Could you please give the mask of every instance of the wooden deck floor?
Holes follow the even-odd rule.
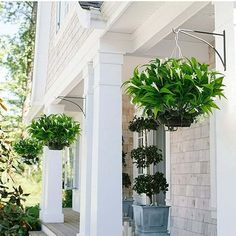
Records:
[[[60,236],[76,236],[77,233],[79,233],[79,213],[74,211],[73,210],[69,208],[66,208],[62,211],[64,212],[64,216],[65,218],[64,223],[55,223],[45,224],[43,225],[55,234],[55,235]]]

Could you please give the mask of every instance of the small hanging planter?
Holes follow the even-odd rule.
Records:
[[[148,118],[140,117],[135,116],[132,121],[129,122],[129,127],[128,127],[130,131],[135,132],[140,132],[144,130],[145,129],[149,131],[152,130],[157,130],[159,126],[159,122],[154,118],[152,116],[146,117]]]
[[[219,109],[214,100],[218,98],[224,97],[223,90],[223,81],[224,75],[220,73],[208,70],[208,64],[201,64],[194,58],[188,59],[183,58],[179,59],[172,58],[165,60],[155,59],[148,64],[143,66],[145,70],[141,71],[136,67],[132,78],[124,83],[126,87],[126,93],[132,97],[132,103],[144,109],[144,112],[148,114],[153,114],[156,119],[162,124],[168,127],[169,130],[175,130],[175,127],[189,127],[192,123],[196,121],[197,117],[201,115],[210,114],[214,108]]]
[[[42,153],[43,146],[42,145],[38,140],[31,138],[24,138],[26,139],[21,139],[15,142],[13,146],[13,148],[16,154],[20,156],[22,160],[22,162],[28,165],[30,165],[37,164],[39,161],[39,157]]]
[[[40,141],[51,150],[61,150],[68,146],[70,146],[76,139],[80,132],[80,124],[72,119],[72,118],[64,114],[53,114],[49,115],[44,115],[42,116],[38,119],[33,120],[31,124],[28,128],[30,134],[36,139]]]

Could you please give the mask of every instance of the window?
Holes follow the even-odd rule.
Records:
[[[153,168],[153,173],[157,172],[158,171],[165,174],[166,176],[166,135],[164,126],[159,126],[157,131],[153,131],[153,145],[155,145],[162,150],[163,160],[155,166]],[[157,195],[156,195],[154,199],[154,200],[160,204],[166,205],[165,204],[165,194],[161,193]]]
[[[143,145],[144,140],[144,136],[143,132],[139,132],[141,133],[138,133],[138,147],[142,147]],[[140,167],[139,169],[138,167],[138,175],[140,175],[144,173],[144,169]]]
[[[58,32],[58,31],[61,27],[64,20],[69,11],[69,2],[63,1],[58,1],[60,2],[56,2],[56,32]]]
[[[63,189],[74,189],[78,188],[78,169],[79,155],[78,157],[79,151],[79,141],[68,147],[63,150]]]

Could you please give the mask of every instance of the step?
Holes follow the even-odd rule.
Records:
[[[47,236],[44,232],[40,231],[30,231],[29,234],[29,236]]]

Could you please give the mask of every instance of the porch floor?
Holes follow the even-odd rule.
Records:
[[[43,223],[43,227],[47,228],[47,230],[49,230],[58,236],[76,236],[79,231],[79,223],[80,217],[79,213],[74,211],[70,208],[65,208],[63,209],[64,215],[64,223]]]

